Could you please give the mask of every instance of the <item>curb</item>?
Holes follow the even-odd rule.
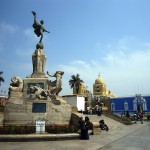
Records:
[[[80,135],[77,133],[73,133],[69,134],[31,134],[33,135],[29,134],[31,135],[26,134],[20,135],[0,135],[0,142],[19,142],[34,141],[50,141],[65,140],[80,139]]]

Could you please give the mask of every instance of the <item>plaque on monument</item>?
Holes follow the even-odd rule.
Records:
[[[45,113],[46,111],[46,103],[33,103],[32,108],[32,112],[35,113]]]

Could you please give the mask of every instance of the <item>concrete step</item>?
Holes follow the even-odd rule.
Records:
[[[109,129],[113,129],[120,128],[124,127],[125,125],[119,122],[107,117],[103,115],[99,116],[95,115],[88,115],[89,118],[92,123],[93,121],[93,123],[95,126],[99,126],[99,121],[103,119],[109,128]]]

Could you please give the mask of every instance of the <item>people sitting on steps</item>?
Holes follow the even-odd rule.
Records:
[[[89,117],[86,116],[85,118],[85,122],[86,126],[88,129],[88,130],[92,130],[91,136],[92,135],[94,135],[93,123],[90,121]]]
[[[79,128],[81,132],[80,133],[80,139],[83,140],[89,140],[88,129],[88,128],[86,124],[84,119],[82,118],[84,117],[80,117],[79,121],[78,122]]]
[[[104,120],[100,120],[99,122],[101,131],[102,130],[104,130],[108,131],[109,129],[107,125],[105,124]]]

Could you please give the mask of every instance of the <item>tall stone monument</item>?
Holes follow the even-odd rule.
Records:
[[[30,77],[26,77],[26,78],[22,80],[21,78],[16,76],[11,79],[11,81],[9,89],[9,98],[8,102],[5,107],[4,118],[4,124],[7,125],[23,125],[32,124],[36,122],[34,121],[41,120],[45,120],[47,125],[48,124],[50,123],[55,124],[69,124],[71,117],[71,107],[62,97],[58,96],[59,92],[62,90],[61,85],[62,87],[62,82],[61,80],[64,73],[63,71],[56,71],[52,76],[48,71],[46,76],[45,72],[46,58],[44,51],[44,46],[42,42],[44,32],[48,32],[49,33],[43,26],[44,22],[43,20],[38,23],[36,19],[36,13],[33,11],[32,13],[34,17],[34,24],[33,22],[34,33],[38,36],[36,37],[40,37],[39,43],[37,43],[36,48],[32,55],[32,58],[33,72]],[[49,80],[47,76],[57,78],[53,81]]]

